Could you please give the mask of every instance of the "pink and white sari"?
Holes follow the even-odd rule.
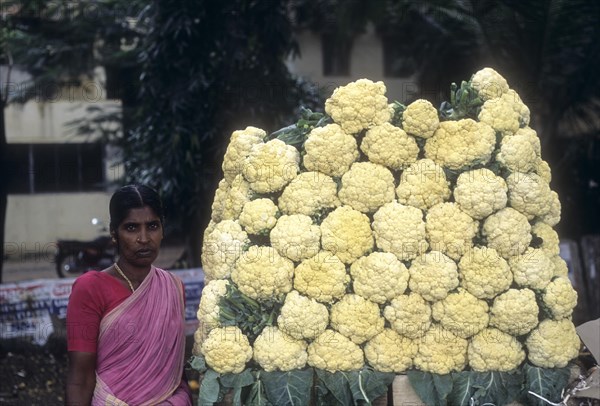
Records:
[[[97,352],[96,385],[92,402],[93,406],[107,405],[132,406],[168,404],[180,406],[191,405],[191,400],[182,380],[185,352],[184,313],[184,299],[181,281],[168,272],[152,266],[150,272],[138,288],[124,301],[105,316],[100,323]]]

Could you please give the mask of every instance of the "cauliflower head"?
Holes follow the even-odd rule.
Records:
[[[389,322],[393,330],[403,336],[413,339],[421,337],[427,332],[431,325],[431,306],[418,293],[412,292],[407,295],[401,295],[391,300],[390,304],[384,308],[384,316]]]
[[[225,179],[221,180],[215,194],[212,206],[211,220],[218,223],[224,220],[237,220],[245,204],[252,199],[253,193],[250,189],[249,183],[244,179],[242,175],[238,175],[230,184]]]
[[[359,157],[359,153],[356,140],[353,136],[344,131],[338,124],[329,124],[323,127],[316,127],[310,133],[304,145],[306,153],[303,158],[303,163],[307,170],[319,172],[334,177],[341,177]]]
[[[239,218],[239,222],[247,233],[255,235],[263,234],[271,230],[277,222],[278,210],[277,206],[270,199],[264,198],[259,198],[261,199],[252,200],[246,203],[243,208]]]
[[[393,174],[386,167],[370,162],[357,162],[352,165],[349,171],[344,174],[341,180],[342,186],[338,193],[338,197],[343,204],[351,206],[354,209],[364,213],[370,213],[374,212],[381,206],[394,200],[395,196],[394,187],[395,189]]]
[[[197,314],[197,318],[205,331],[209,331],[216,327],[220,327],[220,309],[219,304],[221,299],[226,293],[227,287],[229,284],[229,280],[212,280],[203,288]]]
[[[216,224],[214,229],[207,235],[203,242],[202,257],[203,271],[208,279],[224,279],[230,276],[236,262],[243,252],[244,247],[251,243],[246,232],[242,228],[237,221],[229,220],[225,220]]]
[[[508,199],[507,194],[508,188],[505,181],[502,177],[496,175],[490,170],[485,168],[481,168],[461,173],[458,177],[454,193],[455,202],[459,205],[460,209],[474,219],[480,220],[505,207]]]
[[[515,106],[515,98],[509,94],[505,93],[499,97],[485,101],[478,116],[479,122],[486,124],[493,128],[496,131],[506,134],[513,134],[520,128],[520,106]]]
[[[410,290],[419,294],[426,300],[433,302],[446,298],[451,290],[455,289],[459,285],[459,281],[456,263],[452,259],[440,252],[432,251],[418,257],[413,260],[409,269],[410,276],[409,283]]]
[[[330,177],[324,174],[317,172],[304,172],[300,174],[286,186],[278,200],[279,209],[286,214],[301,214],[309,216],[313,216],[323,210],[336,207],[340,205],[337,195],[337,186],[334,180]]]
[[[244,169],[243,165],[253,146],[262,143],[266,135],[265,131],[259,128],[249,126],[242,130],[237,130],[232,133],[229,144],[225,153],[222,166],[225,180],[231,183],[236,176],[242,173]]]
[[[433,324],[424,336],[418,342],[418,350],[413,360],[415,367],[423,371],[439,374],[447,374],[453,371],[462,371],[467,361],[467,354],[468,340],[457,336],[439,325]]]
[[[499,329],[511,335],[518,336],[526,334],[538,325],[539,308],[536,299],[535,293],[529,289],[526,288],[522,289],[510,289],[496,297],[490,310],[490,325]]]
[[[247,362],[252,358],[253,352],[249,342],[247,338],[237,326],[228,326],[226,327],[216,328],[212,330],[202,344],[201,348],[201,352],[204,356],[208,366],[217,372],[222,374],[231,373],[241,373],[245,368]]]
[[[444,167],[455,170],[467,168],[477,164],[486,164],[490,159],[496,143],[496,137],[494,129],[485,123],[477,122],[471,119],[462,119],[457,121],[445,121],[440,123],[439,127],[431,138],[427,139],[425,145],[425,157],[430,159]]]
[[[274,326],[266,326],[261,333],[256,339],[253,346],[253,356],[255,361],[267,372],[277,371],[289,371],[303,368],[306,364],[308,358],[307,349],[307,345],[304,341],[293,338]]]
[[[492,299],[509,288],[513,280],[513,276],[507,261],[500,256],[495,249],[486,247],[474,247],[460,259],[458,264],[459,274],[461,281],[461,286],[474,296],[480,299]]]
[[[249,183],[251,189],[258,193],[269,193],[276,192],[282,189],[292,180],[296,177],[299,170],[300,155],[297,149],[276,138],[267,142],[254,145],[245,161],[243,173],[244,177]]]
[[[297,291],[293,290],[286,295],[286,297],[277,320],[280,330],[293,337],[300,340],[305,339],[311,340],[315,338],[325,331],[329,323],[329,312],[326,306],[318,302],[314,299],[303,296]]]
[[[361,344],[367,341],[379,333],[384,330],[384,318],[380,316],[379,306],[375,303],[355,294],[348,294],[343,297],[331,307],[331,327],[350,339],[353,343]]]
[[[442,252],[455,260],[460,259],[464,252],[470,250],[473,245],[473,240],[478,230],[478,222],[462,211],[456,203],[450,202],[444,202],[436,205],[430,208],[426,215],[426,227],[427,237],[431,249]]]
[[[340,298],[346,293],[346,287],[350,281],[350,276],[347,274],[345,266],[339,258],[330,252],[326,251],[322,251],[313,257],[303,261],[296,267],[293,285],[294,289],[301,293],[322,303],[331,303],[335,300]]]
[[[365,356],[369,364],[378,371],[400,373],[412,367],[412,360],[418,350],[417,342],[409,338],[401,336],[393,330],[387,328],[367,342],[364,349]]]
[[[534,170],[536,174],[538,174],[545,182],[549,184],[551,182],[552,178],[551,169],[549,165],[546,161],[540,159],[538,164]]]
[[[560,251],[560,242],[559,237],[557,233],[552,227],[545,223],[541,222],[536,222],[532,227],[532,235],[533,235],[541,239],[541,245],[538,247],[542,249],[550,256],[558,255]]]
[[[553,277],[568,277],[569,271],[568,266],[565,260],[563,259],[558,255],[551,256],[551,258],[554,265],[554,272]]]
[[[403,204],[413,206],[422,210],[426,210],[436,204],[446,201],[450,195],[450,190],[449,185],[442,167],[429,159],[422,159],[417,161],[402,172],[401,178],[398,186],[396,192],[399,202]]]
[[[536,329],[532,331],[525,343],[528,350],[528,357],[530,362],[539,367],[546,368],[561,368],[566,366],[569,361],[577,357],[579,353],[580,343],[575,327],[570,319],[565,318],[557,321],[549,319],[543,320]]]
[[[373,248],[373,238],[369,218],[364,214],[348,206],[340,206],[330,213],[321,223],[321,244],[324,250],[330,251],[338,257],[344,263],[349,264],[364,255],[369,253]]]
[[[360,79],[347,85],[336,88],[331,97],[326,100],[325,105],[325,110],[328,115],[348,133],[353,134],[372,127],[389,121],[391,117],[391,112],[388,107],[388,100],[385,95],[386,91],[386,87],[384,83],[380,81],[376,82],[366,79]]]
[[[544,250],[536,248],[528,247],[523,254],[508,258],[508,262],[513,273],[513,278],[516,284],[522,287],[528,287],[532,289],[539,290],[544,289],[550,282],[554,274],[554,264],[549,255]]]
[[[519,117],[519,123],[521,127],[529,125],[530,121],[530,112],[529,108],[525,105],[520,97],[517,92],[512,89],[509,89],[504,96],[509,99],[512,105],[514,111],[518,113]]]
[[[515,369],[525,360],[525,352],[520,342],[514,337],[495,328],[486,328],[474,336],[469,343],[467,352],[469,365],[473,370],[478,372],[497,371],[507,372]]]
[[[536,217],[542,217],[550,211],[551,190],[548,184],[540,176],[533,172],[527,174],[519,172],[513,172],[507,178],[509,201],[510,206],[517,210],[526,216],[529,221]]]
[[[292,289],[292,280],[294,272],[294,265],[292,261],[282,256],[272,247],[253,245],[239,258],[231,275],[231,279],[238,287],[241,292],[250,297],[256,300],[266,300],[276,297],[281,297]]]
[[[456,293],[451,293],[445,298],[432,304],[432,316],[434,320],[438,321],[441,326],[450,331],[459,337],[465,338],[469,338],[488,326],[489,321],[488,306],[484,300],[478,299],[462,288]]]
[[[384,205],[373,215],[373,232],[377,247],[383,251],[393,253],[399,260],[411,260],[427,250],[429,246],[426,239],[426,233],[425,224],[422,211],[416,207],[408,206],[396,202],[392,202]]]
[[[305,215],[298,214],[292,215],[284,215],[279,218],[275,226],[270,233],[270,238],[271,244],[281,256],[288,258],[295,262],[315,256],[320,251],[320,243],[321,233],[319,225],[314,225],[311,218]]]
[[[406,134],[404,130],[389,123],[384,123],[368,130],[360,146],[360,148],[367,156],[371,162],[382,165],[394,170],[400,170],[414,163],[417,159],[419,152],[419,148],[414,138]]]
[[[361,369],[364,364],[364,355],[362,350],[359,346],[343,335],[331,329],[328,329],[318,336],[308,347],[308,365],[319,369],[326,370],[333,373],[339,371],[349,371]]]
[[[487,67],[480,70],[473,75],[470,81],[472,87],[477,90],[479,97],[484,101],[499,97],[509,90],[509,86],[505,78],[504,78],[492,68]]]
[[[495,159],[511,172],[519,172],[526,173],[536,170],[541,160],[536,150],[536,146],[530,141],[530,137],[524,132],[518,132],[513,135],[507,135],[502,138],[500,145],[500,149]]]
[[[405,265],[397,259],[393,253],[374,252],[369,255],[360,258],[353,263],[350,268],[353,284],[353,289],[355,293],[366,299],[376,303],[383,304],[397,296],[403,294],[406,289],[408,284],[409,272]]]
[[[527,219],[527,217],[511,207],[506,207],[484,219],[482,230],[483,234],[487,239],[488,247],[493,248],[504,258],[507,259],[512,256],[521,254],[526,250],[530,243],[532,238],[531,231],[531,226]]]
[[[403,128],[408,134],[426,139],[431,137],[437,129],[440,123],[437,109],[428,101],[424,99],[418,99],[407,106],[402,115],[402,124]]]
[[[541,216],[540,220],[549,225],[554,226],[560,222],[561,216],[561,204],[558,195],[555,191],[550,191],[549,206],[549,210],[545,215]]]
[[[556,278],[547,285],[542,296],[543,303],[550,311],[554,320],[570,317],[577,303],[578,295],[568,278],[563,277]]]

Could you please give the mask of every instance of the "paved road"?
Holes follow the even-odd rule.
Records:
[[[58,278],[53,260],[50,255],[40,255],[36,257],[20,258],[14,258],[4,261],[3,273],[2,278],[3,283],[9,283],[40,279],[53,279]],[[173,262],[179,258],[183,250],[182,246],[163,246],[155,264],[157,267],[169,267]]]

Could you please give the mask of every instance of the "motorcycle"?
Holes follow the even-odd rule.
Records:
[[[101,270],[111,265],[116,259],[116,247],[110,236],[102,235],[91,241],[69,240],[58,240],[55,258],[56,270],[59,278],[70,277],[76,277],[90,270]],[[101,227],[101,232],[106,232],[107,230],[98,219],[94,218],[92,224]]]

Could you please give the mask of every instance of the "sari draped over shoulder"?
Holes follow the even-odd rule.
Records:
[[[183,405],[190,404],[189,395],[180,393],[185,353],[184,312],[184,299],[181,281],[170,273],[152,266],[151,270],[139,287],[124,301],[105,316],[100,323],[97,352],[96,385],[92,401],[93,406],[108,405],[133,406],[166,404]]]

